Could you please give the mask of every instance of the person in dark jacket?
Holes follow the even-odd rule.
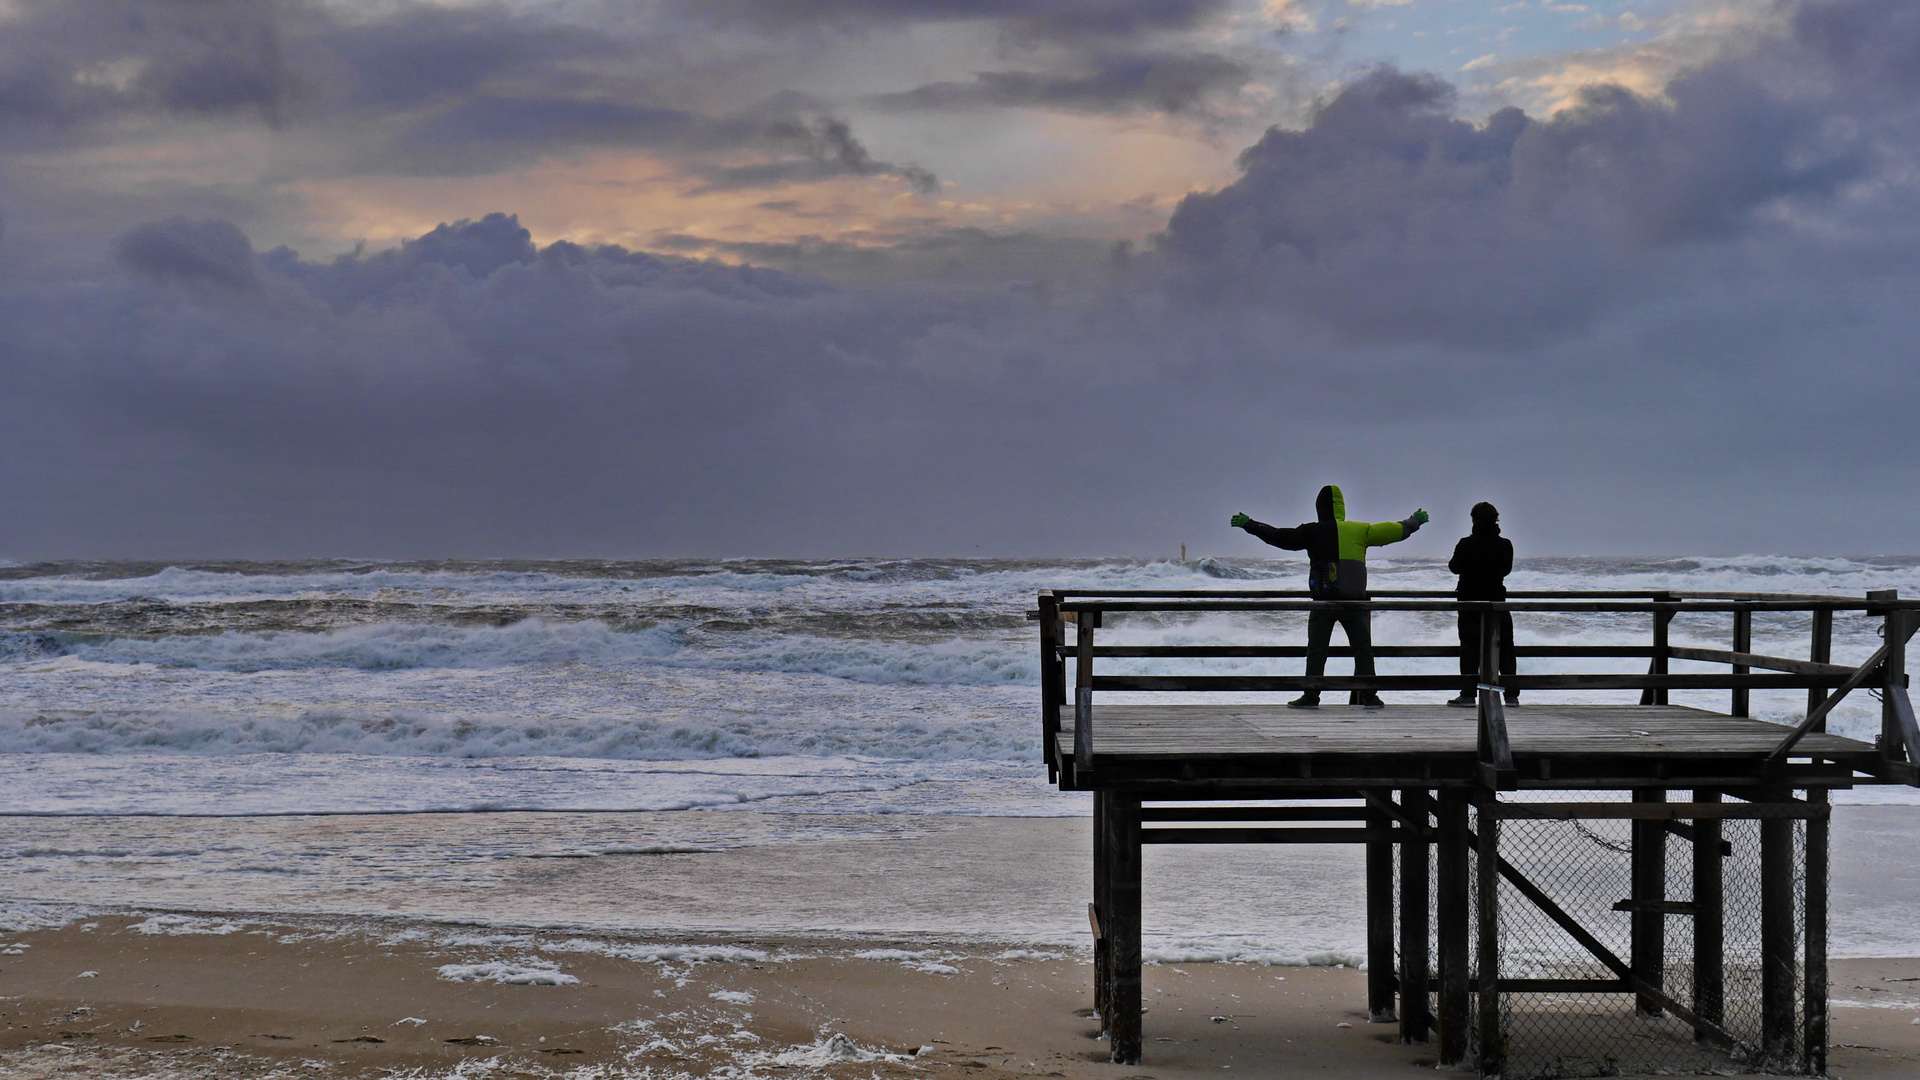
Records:
[[[1456,599],[1471,601],[1503,601],[1508,597],[1504,580],[1513,567],[1513,542],[1501,535],[1497,508],[1485,501],[1475,504],[1471,509],[1472,533],[1458,541],[1448,569],[1459,576],[1456,588]],[[1461,611],[1458,617],[1461,674],[1478,680],[1480,656],[1481,613]],[[1489,615],[1498,619],[1498,665],[1502,676],[1515,675],[1517,667],[1513,649],[1513,621],[1510,611]],[[1448,705],[1473,708],[1477,703],[1475,690],[1466,689]],[[1508,705],[1518,704],[1518,691],[1509,687],[1503,694]]]
[[[1229,525],[1244,530],[1271,545],[1287,550],[1306,550],[1309,557],[1309,595],[1316,600],[1367,600],[1365,549],[1397,542],[1415,533],[1430,517],[1422,508],[1403,521],[1375,523],[1347,521],[1343,496],[1338,486],[1328,485],[1321,490],[1316,500],[1317,521],[1290,528],[1277,528],[1254,520],[1243,513],[1233,514]],[[1315,610],[1308,615],[1307,677],[1323,676],[1334,623],[1341,624],[1355,653],[1355,676],[1370,677],[1375,674],[1370,628],[1370,612],[1363,610]],[[1385,707],[1375,692],[1354,692],[1349,702],[1372,710]],[[1310,689],[1288,706],[1306,709],[1319,707],[1319,691]]]

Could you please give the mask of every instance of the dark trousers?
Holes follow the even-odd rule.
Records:
[[[1461,611],[1458,616],[1458,629],[1460,645],[1460,670],[1462,675],[1472,677],[1477,681],[1480,670],[1480,655],[1481,613]],[[1517,664],[1513,649],[1513,620],[1510,612],[1494,613],[1498,620],[1497,662],[1501,676],[1511,676],[1517,673]],[[1507,689],[1505,694],[1509,697],[1517,695],[1517,690]]]
[[[1306,670],[1307,677],[1324,676],[1333,627],[1337,623],[1343,627],[1349,644],[1354,650],[1354,674],[1362,678],[1376,675],[1370,628],[1370,611],[1343,608],[1334,610],[1313,610],[1308,615]],[[1361,694],[1357,692],[1350,695],[1350,703],[1358,705]],[[1308,697],[1317,700],[1320,694],[1317,690],[1306,691]]]

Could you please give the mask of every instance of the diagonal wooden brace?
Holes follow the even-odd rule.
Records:
[[[1890,646],[1883,644],[1873,655],[1805,717],[1769,755],[1768,760],[1775,761],[1783,757],[1850,692],[1862,685],[1875,675],[1888,656]]]

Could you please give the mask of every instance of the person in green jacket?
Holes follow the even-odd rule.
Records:
[[[1309,556],[1309,595],[1316,600],[1367,600],[1365,549],[1395,543],[1411,535],[1430,519],[1422,508],[1400,522],[1369,523],[1346,520],[1344,498],[1338,486],[1328,485],[1321,490],[1316,501],[1318,520],[1290,528],[1277,528],[1254,520],[1243,513],[1233,514],[1229,525],[1246,531],[1267,543],[1286,550],[1306,550]],[[1308,616],[1307,677],[1323,676],[1334,623],[1339,622],[1355,652],[1355,676],[1372,677],[1375,671],[1368,610],[1337,609],[1312,611]],[[1375,692],[1353,692],[1349,702],[1372,710],[1385,707]],[[1293,708],[1312,709],[1319,706],[1319,691],[1309,690],[1288,705]]]

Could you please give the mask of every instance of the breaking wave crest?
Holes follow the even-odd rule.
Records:
[[[500,627],[466,627],[427,623],[379,623],[324,632],[263,631],[144,638],[48,633],[0,633],[0,660],[69,658],[78,662],[236,673],[338,669],[376,672],[421,669],[495,669],[525,666],[564,665],[630,669],[638,665],[685,669],[818,675],[875,685],[979,686],[1037,683],[1038,664],[1028,650],[1006,642],[959,639],[933,643],[802,636],[722,636],[666,625],[619,627],[598,620],[563,622],[535,618]]]

